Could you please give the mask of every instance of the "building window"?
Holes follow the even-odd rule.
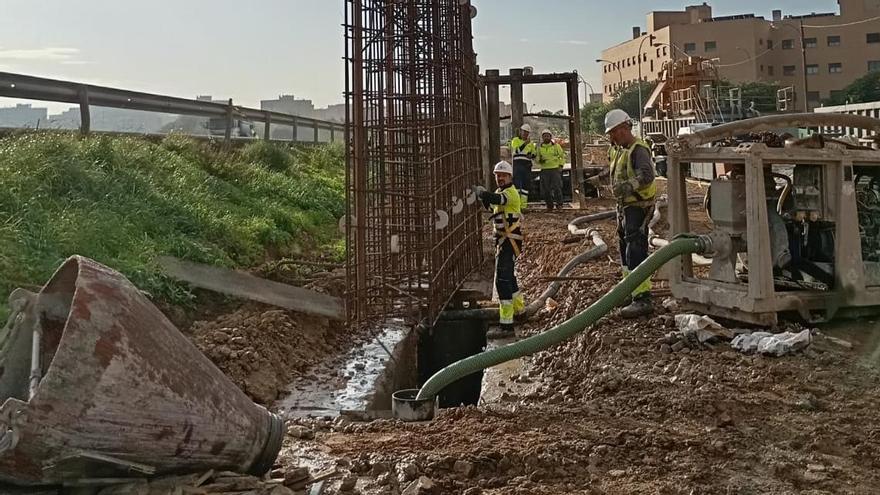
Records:
[[[832,47],[837,47],[841,45],[841,37],[837,35],[832,35],[834,36],[828,36],[827,39],[827,46]]]
[[[768,65],[767,68],[767,72],[769,76],[773,76],[774,74],[774,66],[772,65]]]
[[[767,42],[767,48],[768,50],[772,50],[774,46],[774,44],[773,40],[768,39]]]
[[[828,72],[832,74],[838,74],[843,72],[842,69],[842,63],[829,63],[828,66]]]
[[[669,47],[664,46],[662,49],[663,56],[667,56],[667,48]]]
[[[684,46],[684,52],[688,54],[691,54],[696,52],[696,43],[685,43]]]
[[[714,41],[708,41],[704,42],[704,48],[705,52],[713,52],[717,50],[717,43]]]
[[[654,71],[654,60],[651,60],[650,63],[650,72],[653,73]]]
[[[764,45],[764,41],[763,38],[759,38],[759,45],[762,46]],[[769,43],[769,40],[768,41]]]
[[[764,70],[764,66],[762,63],[760,66],[760,72],[762,72],[763,74]]]
[[[794,40],[792,39],[785,39],[787,40],[782,40],[782,49],[785,50],[793,49],[794,47]]]
[[[870,44],[876,43],[880,43],[880,33],[867,33],[866,38],[866,42]]]
[[[807,93],[807,97],[808,101],[813,102],[818,102],[820,99],[820,92],[818,91],[808,91]]]
[[[807,48],[816,48],[817,46],[817,38],[813,37],[814,38],[805,38],[803,39],[804,47]]]
[[[819,72],[819,65],[817,64],[808,64],[806,67],[806,74],[809,75],[817,75]]]
[[[868,66],[868,71],[871,72],[876,71],[880,71],[880,60],[872,60],[867,62]]]
[[[793,76],[795,75],[796,67],[792,65],[786,65],[788,66],[783,66],[783,75],[786,76]]]

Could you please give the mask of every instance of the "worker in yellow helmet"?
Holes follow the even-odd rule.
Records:
[[[511,140],[509,144],[512,159],[513,177],[513,183],[518,190],[524,208],[527,207],[528,201],[529,190],[532,180],[532,172],[533,160],[536,155],[536,144],[530,140],[531,128],[529,124],[523,124],[518,131],[518,135]]]
[[[609,161],[611,181],[613,193],[618,203],[618,226],[619,244],[623,271],[626,276],[648,257],[648,223],[653,214],[656,191],[654,166],[650,147],[642,140],[635,137],[632,132],[632,123],[628,114],[619,108],[606,113],[605,122],[606,132],[609,136],[612,145],[609,151]],[[634,318],[654,313],[650,294],[651,284],[648,279],[632,293],[631,302],[621,310],[620,315],[625,318]]]
[[[522,250],[523,238],[521,224],[522,198],[513,183],[514,168],[504,160],[494,166],[495,180],[498,187],[493,194],[479,187],[477,196],[486,208],[492,210],[496,255],[495,285],[500,300],[499,313],[499,321],[502,333],[513,335],[514,330],[514,316],[524,310],[525,306],[524,298],[520,291],[515,273],[515,264]]]
[[[565,152],[559,144],[553,142],[552,137],[552,132],[548,129],[542,130],[542,142],[537,149],[537,156],[536,160],[541,168],[540,181],[540,189],[541,195],[545,202],[548,210],[562,207],[562,169],[565,162]]]

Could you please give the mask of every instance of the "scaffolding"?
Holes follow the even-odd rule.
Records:
[[[482,261],[481,214],[469,187],[480,182],[481,158],[478,71],[472,43],[471,18],[476,9],[459,0],[346,0],[346,82],[348,138],[346,188],[347,311],[350,324],[363,325],[391,318],[404,318],[412,322],[433,323],[461,283]]]

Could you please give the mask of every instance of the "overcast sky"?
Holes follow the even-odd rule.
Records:
[[[342,101],[343,85],[343,0],[149,0],[0,0],[0,70],[186,97],[208,94],[250,106],[285,92],[312,99],[318,107]],[[687,2],[619,0],[610,3],[587,0],[473,0],[479,11],[474,28],[479,63],[483,69],[534,66],[537,72],[578,70],[597,90],[601,88],[599,67],[594,62],[603,48],[628,39],[633,25],[644,25],[647,10],[680,10]],[[720,0],[711,2],[715,15],[754,13],[770,18],[771,9],[780,8],[786,13],[837,12],[836,0],[778,0],[772,3],[753,0]],[[525,99],[537,109],[562,109],[564,104],[563,86],[526,87]],[[68,105],[49,105],[53,112]],[[0,99],[0,107],[12,102]]]

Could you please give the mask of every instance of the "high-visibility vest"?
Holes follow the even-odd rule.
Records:
[[[536,154],[536,150],[535,143],[523,139],[516,135],[510,142],[510,148],[513,164],[524,165],[531,166],[531,157]]]
[[[518,190],[511,184],[498,189],[494,193],[501,195],[503,204],[497,205],[493,205],[492,212],[493,212],[492,219],[496,246],[500,247],[504,242],[509,241],[514,249],[514,253],[518,256],[522,248],[523,238],[521,227],[521,216],[522,202]]]
[[[542,170],[548,170],[560,168],[565,164],[565,152],[559,144],[553,143],[548,144],[541,144],[537,150],[537,161]]]
[[[650,157],[651,153],[650,148],[644,140],[638,138],[627,149],[619,146],[613,146],[609,151],[609,160],[612,185],[628,181],[636,177],[633,166],[632,159],[632,154],[636,147],[640,146],[646,149]],[[648,201],[653,201],[656,195],[656,184],[653,180],[649,185],[641,187],[635,190],[635,194],[624,199],[624,204],[629,204]]]

